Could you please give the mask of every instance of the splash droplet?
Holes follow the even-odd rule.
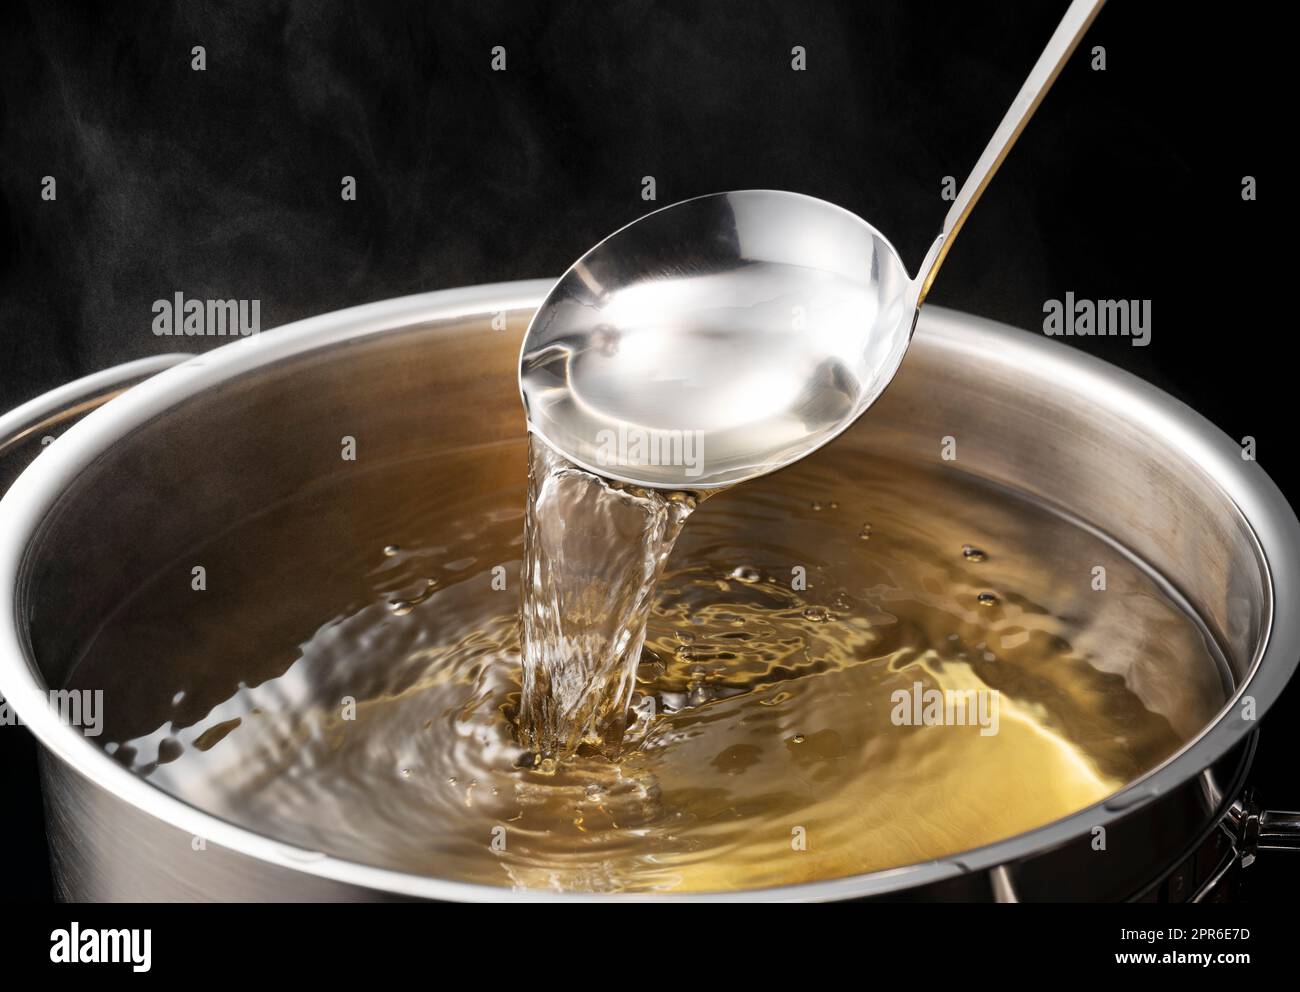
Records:
[[[710,687],[700,684],[696,684],[689,688],[687,699],[687,704],[692,707],[701,706],[711,701],[714,697],[715,693]]]
[[[437,586],[436,579],[425,579],[426,584],[423,591],[409,599],[394,600],[389,603],[389,609],[395,616],[404,616],[410,614],[416,606],[426,601],[433,593]]]

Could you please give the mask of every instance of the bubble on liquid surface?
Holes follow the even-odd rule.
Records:
[[[982,562],[986,560],[987,556],[985,552],[981,549],[971,545],[965,545],[962,549],[962,555],[967,561],[976,562]]]
[[[751,566],[737,566],[727,577],[743,583],[752,584],[760,582],[762,578],[761,572],[757,569]]]
[[[391,614],[398,616],[404,616],[410,614],[416,606],[428,600],[438,586],[435,579],[426,579],[424,588],[419,594],[412,596],[408,599],[395,599],[388,604]]]
[[[988,607],[997,606],[1000,602],[997,596],[990,592],[980,592],[977,597],[977,601],[981,606]]]

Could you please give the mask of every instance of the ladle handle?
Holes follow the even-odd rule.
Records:
[[[913,284],[916,310],[922,306],[932,283],[953,241],[976,203],[1057,77],[1063,67],[1106,0],[1073,0],[1070,6],[982,154],[961,188],[946,217],[940,234],[929,250]]]

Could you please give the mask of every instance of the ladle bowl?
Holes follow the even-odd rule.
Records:
[[[604,476],[651,487],[708,489],[736,483],[781,467],[823,445],[848,427],[883,392],[906,352],[915,313],[906,295],[911,281],[896,251],[880,233],[852,213],[813,197],[782,191],[752,190],[702,196],[653,212],[612,234],[576,262],[555,285],[529,328],[520,363],[521,390],[532,431],[571,461]]]

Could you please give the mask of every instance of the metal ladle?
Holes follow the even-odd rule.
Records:
[[[774,471],[817,450],[849,427],[881,394],[899,367],[933,279],[964,222],[1105,0],[1074,0],[961,189],[914,280],[890,243],[867,221],[826,201],[790,192],[752,189],[701,196],[659,209],[618,230],[590,250],[560,278],[530,322],[521,351],[519,379],[530,431],[577,465],[609,478],[653,488],[704,490],[730,485]]]

